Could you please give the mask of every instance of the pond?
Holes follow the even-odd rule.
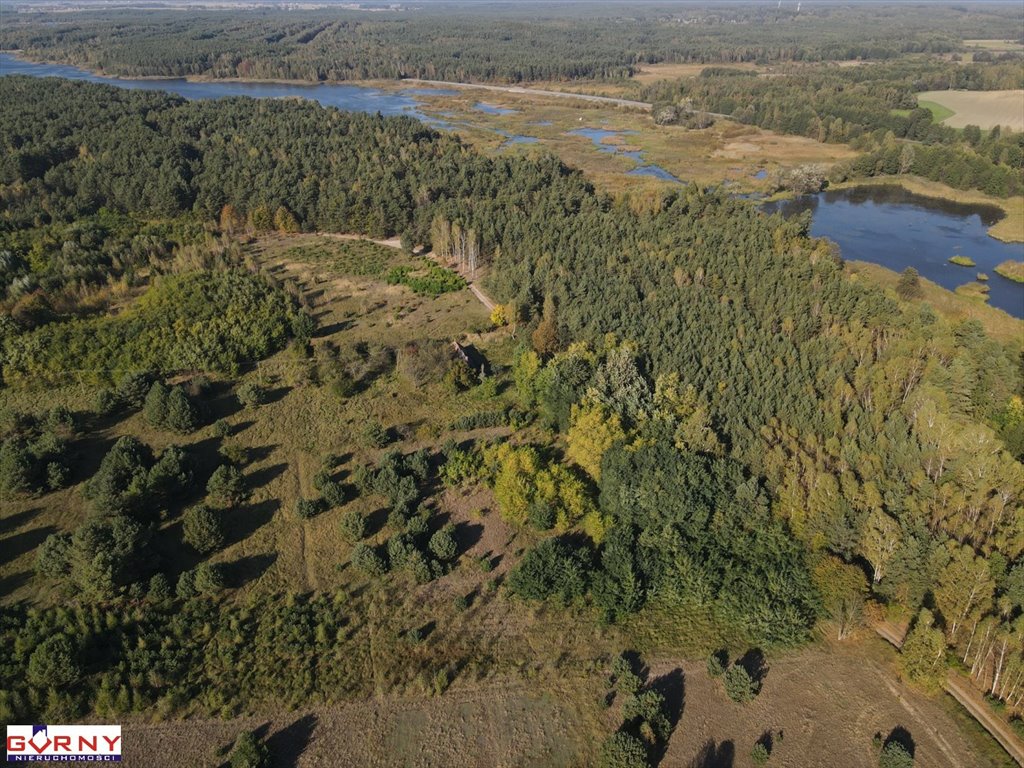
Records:
[[[482,102],[479,102],[474,105],[474,109],[492,115],[508,115],[517,113],[517,110],[493,105]]]
[[[599,151],[621,157],[628,158],[637,163],[636,167],[627,172],[627,175],[638,176],[648,176],[675,183],[682,183],[678,178],[660,166],[653,164],[645,164],[643,151],[628,149],[624,144],[608,143],[604,139],[616,139],[623,136],[636,135],[638,131],[626,130],[619,131],[599,128],[589,128],[585,127],[568,131],[569,135],[588,137]]]
[[[639,166],[627,172],[627,175],[644,176],[651,176],[659,179],[676,183],[682,183],[682,181],[661,167],[653,164]]]
[[[604,142],[608,138],[616,138],[627,135],[635,135],[637,131],[622,131],[594,128],[584,128],[576,128],[568,132],[569,135],[582,136],[590,139],[592,142],[600,151],[614,154],[622,151],[620,145]]]
[[[1004,310],[1015,317],[1024,318],[1024,285],[998,275],[993,269],[1003,261],[1024,259],[1024,243],[1002,243],[987,234],[987,228],[1000,219],[1002,212],[995,207],[963,204],[914,194],[896,185],[869,185],[805,196],[790,200],[762,204],[761,209],[768,213],[780,212],[787,217],[809,211],[812,215],[811,234],[830,238],[838,244],[844,258],[875,263],[898,272],[911,265],[924,277],[950,290],[976,280],[978,272],[988,274],[989,304]],[[957,255],[969,257],[977,266],[965,267],[950,263],[949,259]]]

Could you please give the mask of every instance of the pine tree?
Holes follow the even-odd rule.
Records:
[[[186,434],[195,430],[199,424],[199,414],[192,401],[181,387],[174,387],[170,392],[167,398],[165,425],[170,429],[181,434]]]
[[[167,423],[169,390],[161,381],[154,382],[145,399],[143,406],[143,412],[147,421],[154,426],[161,427]]]
[[[896,290],[898,295],[905,300],[918,299],[923,295],[918,272],[914,267],[907,267],[901,274],[897,284]]]

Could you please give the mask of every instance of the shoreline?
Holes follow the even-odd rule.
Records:
[[[897,297],[895,291],[901,273],[887,267],[871,262],[851,259],[845,262],[844,271],[848,279],[861,280],[875,284],[897,299],[902,304],[912,304],[927,303],[939,314],[950,320],[973,318],[981,322],[989,336],[1003,343],[1015,343],[1020,347],[1023,338],[1024,319],[1017,318],[1000,308],[993,306],[982,300],[970,297],[944,287],[922,276],[919,278],[923,293],[921,298],[908,300]]]

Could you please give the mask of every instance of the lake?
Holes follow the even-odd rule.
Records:
[[[989,206],[964,204],[913,194],[896,185],[867,185],[799,197],[792,200],[767,203],[760,207],[767,213],[780,212],[786,217],[809,211],[812,215],[811,235],[832,239],[838,244],[844,258],[875,263],[898,272],[911,265],[924,277],[950,290],[974,280],[980,271],[989,276],[989,305],[1003,309],[1015,317],[1024,318],[1024,284],[1016,283],[995,273],[994,268],[1008,259],[1024,259],[1024,243],[1003,243],[988,235],[986,230],[1003,215],[999,209]],[[970,257],[977,266],[968,268],[949,263],[948,258],[957,255]]]

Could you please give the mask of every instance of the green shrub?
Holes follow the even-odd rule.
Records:
[[[340,525],[342,538],[349,543],[354,543],[360,540],[365,536],[366,530],[366,522],[364,517],[356,510],[349,510],[342,515]]]
[[[164,426],[180,434],[187,434],[193,432],[200,424],[200,417],[199,410],[186,393],[183,388],[177,386],[172,388],[167,397],[166,410],[166,416]]]
[[[204,595],[212,595],[223,589],[225,585],[222,568],[219,564],[201,563],[194,571],[194,586],[197,593]]]
[[[322,511],[324,507],[323,503],[321,499],[310,499],[300,498],[296,503],[296,512],[299,517],[303,519],[310,519],[314,517]]]
[[[80,678],[82,671],[77,659],[77,650],[71,640],[62,633],[44,639],[30,654],[26,671],[29,679],[36,685],[43,687],[63,688],[71,685]]]
[[[724,651],[716,651],[708,656],[706,666],[708,674],[713,678],[721,677],[725,672],[727,663],[723,661],[724,655]]]
[[[913,757],[901,743],[893,740],[886,743],[883,747],[879,757],[879,768],[913,768],[915,762]]]
[[[620,731],[611,735],[602,745],[599,764],[601,768],[648,768],[649,764],[646,747],[640,739],[627,732]]]
[[[739,664],[732,664],[724,674],[724,687],[729,698],[736,702],[742,703],[751,701],[757,695],[758,687],[745,668]]]
[[[216,550],[223,546],[225,539],[224,527],[219,513],[204,504],[199,504],[187,509],[182,518],[184,541],[201,554],[207,554]]]
[[[366,422],[361,431],[361,437],[364,445],[371,448],[384,448],[391,440],[390,431],[386,428],[378,421],[371,420]]]
[[[227,507],[241,503],[247,495],[243,476],[237,468],[231,465],[220,465],[212,474],[207,484],[207,492],[210,502],[217,506]]]
[[[387,565],[384,560],[375,549],[363,543],[358,543],[353,547],[351,555],[351,562],[352,566],[366,574],[372,576],[380,576],[387,572]]]
[[[526,599],[542,600],[556,596],[564,604],[580,598],[585,594],[589,575],[589,565],[583,552],[557,539],[546,539],[527,553],[508,578],[508,585],[512,592]]]
[[[243,731],[237,739],[230,755],[228,763],[231,768],[269,768],[271,764],[269,753],[266,746],[250,731]]]
[[[237,388],[236,396],[240,404],[244,407],[254,407],[262,404],[265,402],[267,394],[264,388],[253,382],[245,382]]]
[[[440,561],[445,562],[453,560],[457,553],[457,543],[454,536],[454,525],[449,523],[434,533],[429,540],[429,549]]]

